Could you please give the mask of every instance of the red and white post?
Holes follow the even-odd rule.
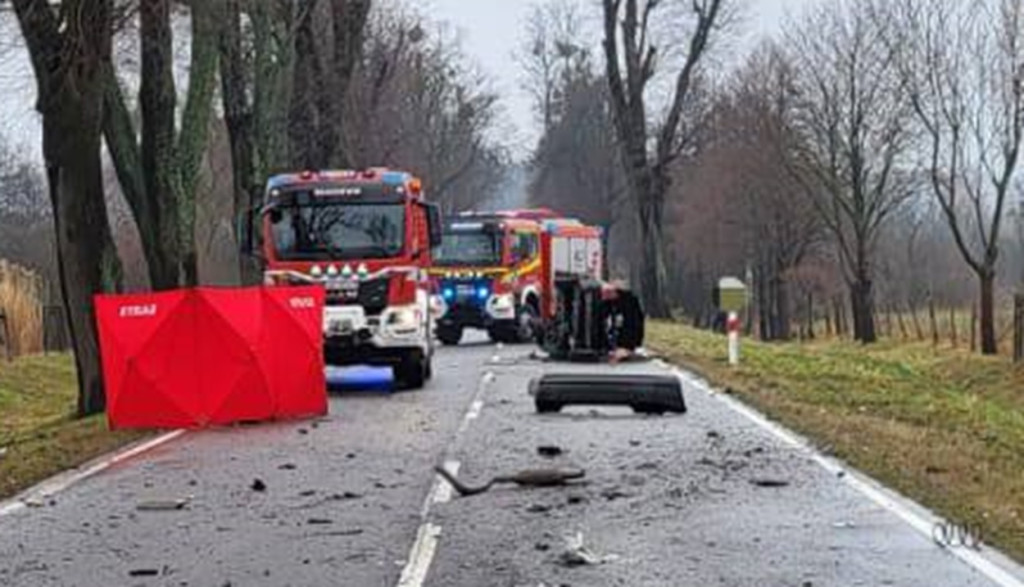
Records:
[[[728,365],[735,366],[739,364],[740,352],[740,320],[737,312],[729,312],[726,325],[728,337]]]

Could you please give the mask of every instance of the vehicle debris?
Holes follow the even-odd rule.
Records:
[[[529,394],[533,397],[537,413],[556,413],[568,406],[629,406],[635,413],[659,415],[669,412],[685,414],[686,408],[680,381],[676,377],[656,375],[584,374],[548,374],[529,382]]]
[[[262,480],[257,478],[252,483],[250,487],[253,491],[258,492],[264,492],[267,488],[266,484]]]
[[[566,539],[566,546],[559,559],[560,564],[567,567],[574,567],[588,565],[599,565],[616,560],[618,557],[614,555],[598,555],[584,545],[584,540],[582,532]]]
[[[132,577],[148,577],[157,576],[161,573],[159,569],[147,568],[131,569],[128,574]]]
[[[757,479],[751,479],[750,483],[758,487],[767,488],[778,488],[787,487],[791,484],[789,481],[780,479],[764,478],[759,478]]]
[[[634,496],[635,494],[621,490],[618,486],[614,487],[608,488],[601,492],[602,497],[609,501],[614,501],[623,498],[629,498]]]
[[[521,487],[549,487],[569,485],[573,481],[581,479],[586,475],[582,469],[527,469],[511,475],[501,475],[494,477],[484,485],[478,486],[468,486],[459,481],[454,475],[442,466],[436,466],[435,471],[451,485],[462,496],[476,495],[487,491],[497,484],[515,484]]]
[[[295,464],[291,463],[286,463],[281,465],[277,468],[280,470],[294,470],[298,467]]]
[[[191,501],[187,499],[172,499],[170,500],[149,500],[138,503],[136,507],[137,511],[151,512],[172,511],[184,510]]]
[[[333,520],[325,518],[311,518],[307,520],[307,524],[312,525],[328,525],[333,524]]]
[[[554,445],[542,445],[537,448],[537,453],[541,456],[549,458],[553,458],[562,455],[564,452],[562,448]]]

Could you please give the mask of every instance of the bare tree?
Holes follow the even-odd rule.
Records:
[[[349,155],[344,152],[342,140],[344,114],[342,110],[363,45],[363,36],[371,6],[371,0],[309,0],[298,14],[296,22],[294,78],[289,129],[291,138],[292,165],[297,168],[317,169],[349,165]]]
[[[103,131],[116,169],[119,182],[139,228],[153,289],[166,289],[198,283],[198,268],[195,243],[195,192],[201,162],[205,152],[217,71],[217,27],[221,18],[222,0],[191,3],[191,49],[188,92],[178,126],[177,97],[173,74],[174,55],[172,49],[171,0],[141,0],[139,7],[141,50],[141,85],[139,99],[141,111],[141,133],[137,133],[111,59],[105,65],[105,101]]]
[[[78,376],[78,415],[100,413],[105,406],[92,300],[94,293],[118,289],[120,280],[120,268],[105,209],[100,155],[104,89],[104,65],[110,58],[112,40],[112,4],[110,0],[64,0],[57,9],[45,0],[12,0],[30,55],[38,87],[37,107],[42,116],[44,157],[56,232],[62,295],[67,312]]]
[[[964,260],[980,281],[981,349],[984,354],[997,354],[998,348],[995,324],[995,289],[1003,223],[1011,204],[1009,200],[1020,157],[1024,128],[1024,7],[1019,0],[995,0],[966,4],[952,0],[905,0],[884,11],[890,47],[897,53],[906,93],[924,135],[926,176]]]
[[[587,42],[581,14],[576,3],[565,0],[554,0],[546,4],[536,6],[528,24],[529,35],[526,39],[520,60],[526,75],[525,85],[533,96],[533,106],[544,131],[532,159],[529,201],[534,205],[551,207],[561,212],[601,226],[610,232],[623,216],[626,192],[606,80],[599,71]]]
[[[461,47],[441,31],[437,34],[427,34],[423,20],[390,7],[376,11],[369,24],[362,59],[354,75],[344,125],[344,143],[353,163],[360,166],[397,164],[421,174],[432,198],[448,212],[469,208],[496,194],[508,157],[492,140],[492,131],[498,119],[497,96],[487,89],[486,79],[466,66]]]
[[[690,6],[694,24],[684,62],[676,78],[667,114],[651,135],[648,114],[648,86],[656,72],[659,52],[652,39],[651,22],[661,17],[662,0],[602,0],[606,72],[623,164],[638,220],[643,252],[641,259],[641,291],[648,314],[665,318],[669,313],[665,293],[667,270],[665,258],[665,204],[671,181],[670,165],[679,157],[684,144],[682,128],[685,108],[691,96],[697,71],[722,20],[724,0],[694,0]]]
[[[788,32],[787,41],[797,73],[796,84],[801,97],[797,125],[800,140],[793,144],[793,167],[799,178],[813,178],[803,183],[837,246],[839,259],[850,291],[855,339],[869,344],[877,339],[874,320],[874,257],[877,240],[885,221],[912,193],[912,175],[904,167],[911,136],[909,130],[912,112],[900,84],[896,63],[871,19],[866,5],[853,0],[842,0],[811,9],[800,26]]]

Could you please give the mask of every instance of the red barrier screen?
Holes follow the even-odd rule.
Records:
[[[205,288],[139,295],[98,295],[95,300],[108,409],[110,428],[190,428],[257,420],[285,419],[323,415],[327,410],[322,344],[323,289],[318,287],[226,289]]]

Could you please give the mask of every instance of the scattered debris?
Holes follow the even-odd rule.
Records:
[[[309,497],[314,495],[317,493],[316,490],[304,490],[299,493],[300,498],[301,497]]]
[[[832,523],[832,527],[838,529],[852,529],[856,528],[856,523],[849,521],[842,521],[838,522]]]
[[[328,525],[333,524],[333,520],[325,518],[311,518],[307,520],[307,524],[312,525]]]
[[[603,490],[601,493],[602,497],[609,501],[614,501],[618,499],[633,497],[633,494],[622,490],[617,486]]]
[[[565,548],[560,557],[559,561],[563,566],[572,567],[587,565],[598,565],[613,561],[617,558],[613,555],[598,555],[585,546],[582,532],[578,533],[574,536],[567,539]]]
[[[354,528],[356,529],[348,529],[332,531],[328,531],[306,534],[307,537],[337,537],[361,535],[363,533],[362,529]]]
[[[634,447],[638,447],[642,444],[640,440],[632,439],[629,442],[630,446]]]
[[[789,481],[780,479],[762,478],[757,479],[751,479],[750,483],[758,487],[767,488],[776,488],[787,487],[791,484]]]
[[[435,471],[457,490],[460,495],[467,496],[479,494],[487,491],[496,484],[515,484],[522,487],[543,487],[564,486],[575,480],[582,479],[586,474],[582,469],[534,469],[524,470],[511,475],[500,475],[493,478],[485,485],[474,487],[464,485],[450,472],[442,466],[436,466]]]
[[[531,504],[526,511],[530,513],[545,513],[549,512],[552,508],[552,506],[544,504]]]
[[[765,448],[758,446],[751,449],[744,451],[743,454],[746,458],[752,458],[753,455],[757,454],[761,454],[765,452]]]
[[[142,568],[138,569],[133,569],[128,572],[129,576],[134,577],[150,577],[157,576],[161,573],[158,569],[148,568]]]
[[[354,453],[348,453],[346,456],[347,459],[355,459],[357,455]]]
[[[642,463],[635,468],[638,470],[655,470],[660,468],[660,463],[650,461]]]
[[[300,428],[296,431],[301,435],[307,435],[309,432],[309,430],[305,428]]]
[[[360,499],[364,496],[361,494],[349,491],[346,491],[342,494],[331,497],[335,499],[348,500]]]
[[[709,430],[706,434],[707,437],[712,440],[721,440],[724,438],[722,434],[715,430]]]
[[[298,467],[295,464],[291,463],[286,463],[281,465],[277,468],[280,470],[294,470]]]
[[[550,545],[544,542],[537,542],[534,546],[535,550],[542,552],[546,552],[550,550]]]
[[[258,492],[262,492],[266,491],[267,487],[265,483],[260,479],[256,478],[252,483],[250,487],[253,491]]]
[[[177,511],[185,509],[189,503],[189,499],[174,499],[172,500],[149,500],[138,503],[136,507],[136,511],[153,512]]]
[[[28,497],[22,500],[25,506],[32,508],[40,508],[46,505],[44,501],[37,497]]]
[[[567,503],[570,505],[575,505],[587,503],[589,501],[586,496],[578,494],[574,494],[567,497]]]
[[[538,455],[548,458],[553,458],[562,455],[564,452],[562,448],[557,446],[551,445],[542,445],[537,448]]]

